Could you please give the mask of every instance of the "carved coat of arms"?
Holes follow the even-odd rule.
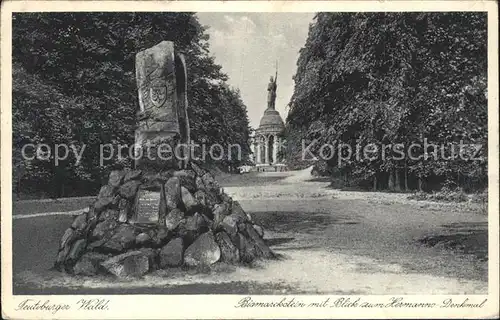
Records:
[[[152,104],[156,107],[161,107],[164,103],[166,99],[166,86],[162,85],[164,86],[154,86],[150,88],[150,96]]]

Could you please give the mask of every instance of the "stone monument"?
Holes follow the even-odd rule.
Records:
[[[183,55],[175,54],[173,42],[164,41],[155,46],[140,52],[136,56],[136,76],[140,109],[138,113],[138,127],[135,133],[136,162],[136,168],[155,171],[168,167],[186,166],[189,154],[186,150],[178,149],[178,154],[161,155],[158,151],[158,145],[167,144],[173,152],[176,146],[187,145],[190,141],[190,132],[187,111],[187,73]],[[138,154],[144,153],[145,149],[152,157],[139,157]],[[182,159],[184,163],[174,163]],[[164,160],[170,156],[169,162]]]
[[[71,226],[62,234],[54,268],[71,274],[91,276],[102,273],[120,277],[139,276],[155,270],[173,267],[191,267],[219,263],[249,263],[260,258],[276,258],[274,254],[263,239],[264,231],[241,206],[222,190],[212,174],[199,162],[191,161],[185,157],[171,161],[160,159],[153,160],[138,158],[134,169],[115,170],[110,173],[107,184],[103,185],[94,203],[74,219]],[[138,127],[136,131],[136,145],[140,148],[159,148],[163,143],[170,146],[189,141],[189,123],[187,115],[186,68],[182,55],[176,53],[172,42],[165,41],[136,55],[136,72],[140,109],[138,113]]]
[[[259,127],[255,132],[253,144],[254,154],[254,161],[256,165],[257,171],[286,171],[286,166],[280,156],[283,141],[281,134],[285,127],[282,119],[279,113],[275,108],[276,93],[277,87],[277,70],[275,76],[276,77],[271,77],[267,88],[268,92],[267,107],[262,118],[261,118]]]

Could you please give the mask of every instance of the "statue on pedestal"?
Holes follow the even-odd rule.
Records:
[[[268,85],[268,109],[275,109],[276,92],[277,88],[277,71],[276,69],[276,74],[274,78],[271,75],[270,79],[270,83]]]

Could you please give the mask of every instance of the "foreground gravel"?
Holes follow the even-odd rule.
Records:
[[[270,245],[282,258],[277,261],[268,261],[245,267],[219,266],[210,270],[186,272],[181,270],[152,274],[142,279],[118,281],[110,278],[74,278],[49,271],[55,254],[53,248],[71,217],[52,216],[13,220],[15,293],[31,294],[100,293],[148,293],[169,294],[222,293],[257,294],[284,293],[377,294],[476,294],[487,293],[487,250],[479,250],[487,247],[487,217],[474,212],[473,208],[450,204],[424,203],[406,199],[406,195],[400,194],[349,192],[327,189],[328,183],[307,181],[308,174],[303,172],[295,176],[269,180],[249,186],[243,180],[232,179],[230,186],[225,189],[267,230],[265,237]],[[466,240],[463,247],[450,248],[435,240],[430,246],[418,240],[444,238],[459,235]],[[262,181],[254,177],[254,181]]]

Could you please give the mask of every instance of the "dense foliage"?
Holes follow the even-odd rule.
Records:
[[[81,194],[93,194],[101,182],[101,178],[118,162],[115,158],[101,165],[99,155],[101,144],[133,144],[135,125],[135,113],[138,107],[135,79],[135,53],[165,40],[175,41],[176,49],[185,54],[188,70],[188,92],[191,138],[198,143],[238,144],[242,146],[242,159],[246,159],[250,151],[248,146],[249,128],[246,107],[240,97],[239,91],[226,85],[227,77],[209,54],[208,36],[194,13],[31,13],[13,14],[13,106],[13,159],[15,191],[26,193],[37,193],[43,191],[52,196],[63,196]],[[71,150],[69,158],[55,166],[54,158],[44,161],[23,159],[20,148],[28,143],[45,143],[53,148],[55,144],[74,144],[79,152],[85,143],[82,160],[77,164]],[[223,167],[239,165],[240,161],[234,157],[229,161],[227,156],[217,163]],[[131,164],[129,158],[121,164]]]
[[[444,185],[448,188],[461,187],[467,190],[485,188],[487,181],[487,42],[486,13],[318,13],[310,27],[308,38],[298,58],[294,92],[287,121],[288,147],[287,156],[291,165],[302,166],[311,162],[302,158],[302,140],[307,147],[313,141],[317,141],[311,149],[316,156],[324,144],[344,143],[350,145],[353,151],[370,143],[378,146],[378,156],[355,158],[339,162],[339,153],[332,157],[317,157],[326,160],[328,171],[343,178],[341,184],[362,186],[375,189],[433,189]],[[429,157],[425,159],[425,149],[416,147],[412,149],[413,160],[406,156],[402,160],[397,151],[389,151],[385,159],[380,154],[381,145],[402,144],[402,149],[407,151],[412,143],[424,144],[424,138],[430,144],[439,145],[438,158],[432,155],[433,148],[426,149]],[[459,141],[476,147],[462,147],[465,156],[449,159],[453,147],[458,155]],[[480,147],[481,151],[476,156],[479,160],[470,160],[475,150]]]

